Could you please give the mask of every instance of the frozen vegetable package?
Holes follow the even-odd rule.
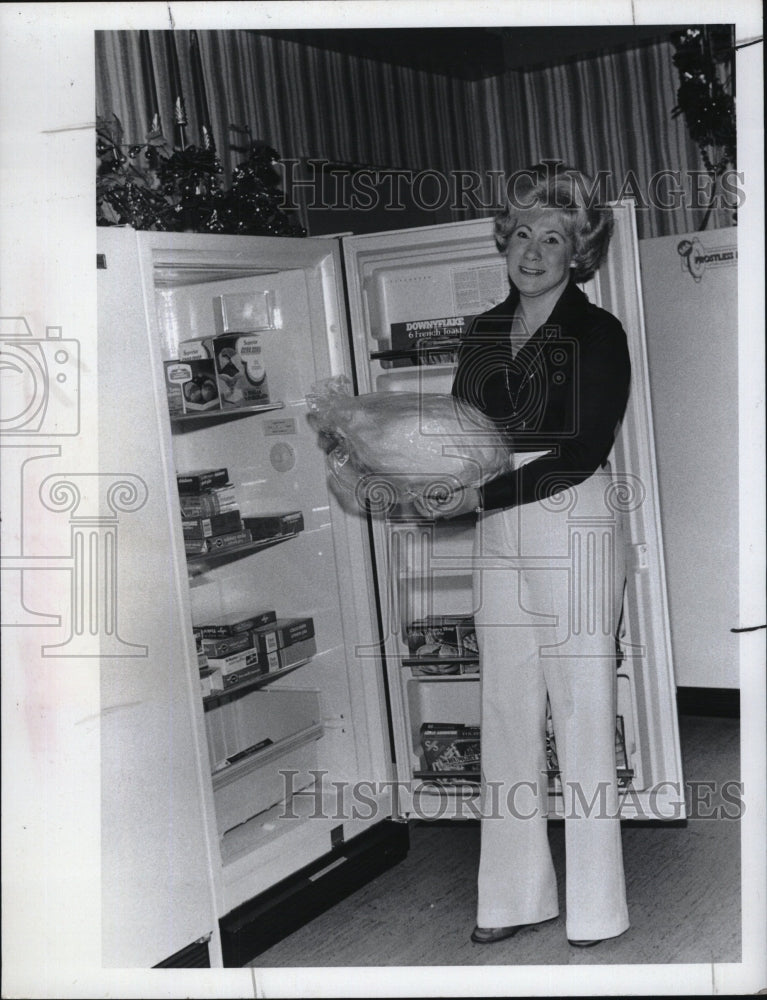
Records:
[[[385,514],[398,505],[407,505],[418,499],[425,508],[446,513],[461,501],[461,488],[479,485],[510,468],[511,446],[508,436],[478,410],[448,394],[393,391],[353,396],[346,378],[340,376],[317,384],[307,398],[310,423],[319,434],[319,442],[325,451],[331,482],[340,498],[372,512]]]

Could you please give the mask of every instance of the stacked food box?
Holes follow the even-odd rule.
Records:
[[[235,488],[230,482],[227,468],[213,468],[193,471],[177,475],[177,485],[181,510],[184,541],[187,555],[201,555],[245,544],[253,540],[250,531],[245,527],[235,494]]]
[[[317,652],[314,619],[310,616],[279,617],[274,609],[230,613],[193,626],[198,652],[205,658],[201,668],[201,683],[204,696],[226,691],[268,674],[275,673],[304,662]]]
[[[175,418],[243,408],[265,406],[271,403],[264,357],[264,337],[276,327],[277,318],[272,295],[269,291],[216,297],[213,301],[215,335],[184,340],[178,344],[178,357],[165,362],[165,379],[170,415]]]
[[[451,784],[457,780],[479,781],[480,773],[480,726],[461,723],[426,722],[422,725],[420,731],[421,748],[426,773]],[[618,785],[624,788],[633,776],[629,763],[626,745],[624,719],[620,715],[616,717],[615,744]],[[560,766],[557,753],[556,740],[551,715],[548,714],[546,722],[546,774],[554,784],[554,790],[559,791]]]

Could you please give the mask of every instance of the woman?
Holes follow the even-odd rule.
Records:
[[[483,809],[477,924],[471,940],[489,944],[512,936],[521,928],[559,915],[556,881],[547,838],[546,713],[550,704],[563,790],[567,861],[567,937],[572,945],[588,946],[623,933],[628,925],[617,796],[615,751],[616,681],[615,630],[624,583],[620,526],[608,500],[613,495],[607,459],[629,395],[630,365],[625,333],[615,317],[591,304],[576,284],[590,279],[605,257],[612,230],[612,212],[587,204],[588,179],[568,169],[552,170],[551,163],[527,172],[515,191],[515,203],[496,220],[496,242],[506,257],[511,288],[508,299],[475,320],[462,341],[452,393],[474,405],[513,432],[515,469],[451,501],[449,517],[477,510],[473,586],[482,678],[481,738]]]

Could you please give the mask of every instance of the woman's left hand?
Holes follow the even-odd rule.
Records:
[[[463,516],[475,511],[481,506],[481,497],[478,487],[465,486],[454,492],[441,496],[416,497],[412,499],[419,516],[430,519],[441,518],[443,519]]]

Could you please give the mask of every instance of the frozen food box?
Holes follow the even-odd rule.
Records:
[[[282,649],[304,640],[314,637],[315,633],[314,621],[312,617],[294,617],[292,618],[279,618],[274,622],[256,629],[251,632],[254,643],[264,655],[278,649]]]
[[[220,658],[244,651],[255,645],[250,632],[242,632],[234,635],[215,638],[204,638],[200,640],[203,652],[209,658]]]
[[[316,637],[312,636],[266,654],[267,669],[270,673],[279,671],[304,662],[317,653]]]
[[[270,624],[276,620],[277,616],[276,611],[272,609],[265,610],[234,612],[220,616],[210,621],[193,625],[194,633],[202,638],[220,638],[248,632],[253,629]]]
[[[267,375],[263,360],[261,337],[253,334],[225,334],[214,338],[213,345],[217,381],[222,410],[268,403],[269,395]]]
[[[179,359],[183,361],[197,359],[213,359],[214,355],[212,337],[196,338],[183,341],[179,343],[178,351]]]
[[[232,532],[238,532],[243,530],[241,515],[238,509],[225,512],[197,517],[182,517],[182,527],[184,538],[189,539],[209,538]]]
[[[243,516],[243,523],[251,532],[254,540],[258,540],[295,534],[304,530],[304,519],[301,510],[285,512],[260,514],[256,516]]]
[[[430,616],[413,622],[406,628],[406,639],[412,660],[411,665],[414,675],[429,674],[454,674],[475,672],[478,668],[478,651],[473,616],[455,615]]]
[[[220,410],[221,405],[214,361],[209,359],[174,360],[165,362],[165,380],[170,416],[182,416],[189,413]]]
[[[420,733],[422,748],[427,769],[433,771],[479,771],[480,763],[480,731],[478,726],[455,723],[423,723]]]
[[[259,655],[258,649],[251,646],[244,650],[221,657],[214,657],[208,656],[208,667],[213,670],[220,670],[223,677],[259,666],[264,674],[267,669],[267,665]]]
[[[176,475],[177,487],[179,494],[189,497],[203,492],[215,490],[229,485],[229,474],[227,468],[220,467],[190,471]]]

